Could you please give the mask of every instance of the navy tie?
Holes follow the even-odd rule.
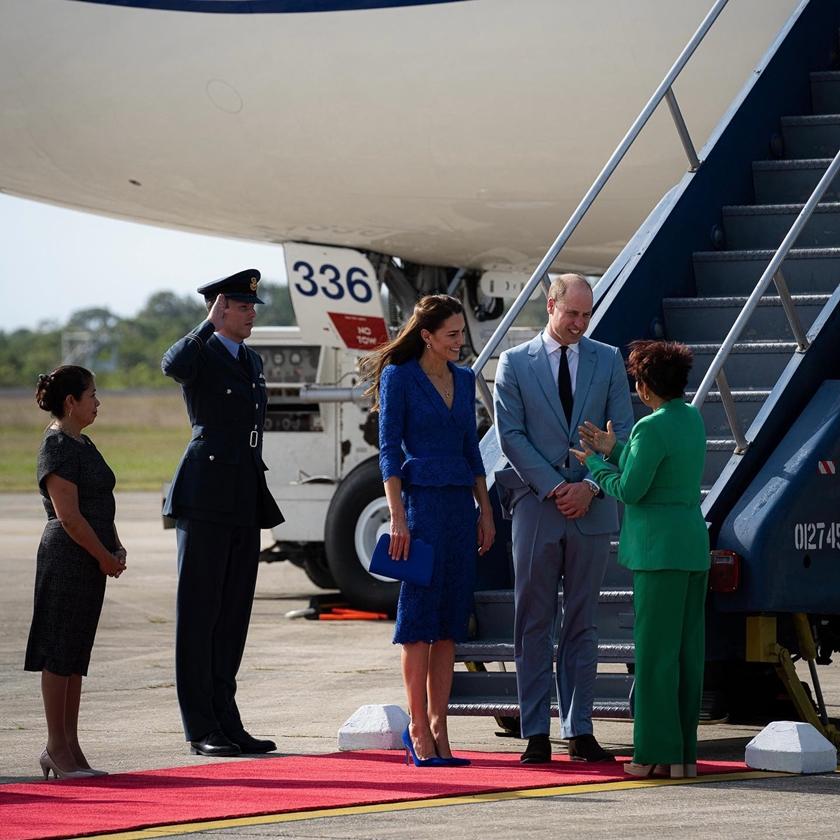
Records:
[[[238,353],[237,358],[244,371],[250,376],[250,363],[248,359],[247,351],[244,344],[239,345]]]
[[[561,403],[568,423],[571,429],[571,424],[573,404],[573,396],[570,371],[567,353],[568,348],[565,346],[560,346],[561,356],[558,374],[558,391]]]

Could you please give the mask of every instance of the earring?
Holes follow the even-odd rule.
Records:
[[[431,350],[431,344],[429,343],[427,343],[426,346],[427,349]]]

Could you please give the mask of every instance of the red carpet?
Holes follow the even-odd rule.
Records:
[[[90,779],[0,785],[0,837],[6,840],[84,836],[168,824],[319,809],[545,787],[599,783],[627,780],[619,764],[589,765],[556,759],[551,765],[521,767],[516,753],[461,753],[473,759],[472,766],[464,768],[418,768],[404,765],[400,752],[370,751],[232,761],[221,760],[204,765],[118,774]],[[743,764],[731,762],[701,762],[700,774],[736,772],[746,769]]]

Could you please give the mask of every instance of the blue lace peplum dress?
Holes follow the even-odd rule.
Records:
[[[477,514],[472,491],[476,477],[485,474],[479,450],[475,417],[475,378],[471,370],[448,363],[453,375],[453,406],[449,408],[415,359],[400,365],[387,365],[380,380],[380,412],[379,423],[380,465],[383,481],[393,476],[400,476],[411,538],[419,538],[434,546],[433,580],[429,588],[402,582],[398,604],[394,643],[433,642],[446,639],[465,641],[472,604],[477,548]]]

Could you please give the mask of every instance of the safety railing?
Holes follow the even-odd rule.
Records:
[[[727,4],[729,0],[717,0],[621,141],[503,318],[471,367],[476,375],[480,397],[492,418],[494,414],[490,390],[482,374],[483,369],[498,347],[503,338],[541,281],[546,289],[549,285],[548,272],[558,255],[578,226],[662,100],[666,99],[670,112],[690,165],[690,171],[695,171],[701,164],[684,121],[672,87],[675,81]]]
[[[743,454],[749,445],[736,411],[734,402],[724,370],[724,364],[771,281],[775,284],[781,303],[797,345],[797,353],[806,351],[809,344],[781,269],[782,264],[828,188],[840,170],[840,152],[839,150],[774,254],[728,333],[700,384],[691,404],[699,410],[707,397],[713,382],[717,384],[722,404],[736,444],[735,454]]]

